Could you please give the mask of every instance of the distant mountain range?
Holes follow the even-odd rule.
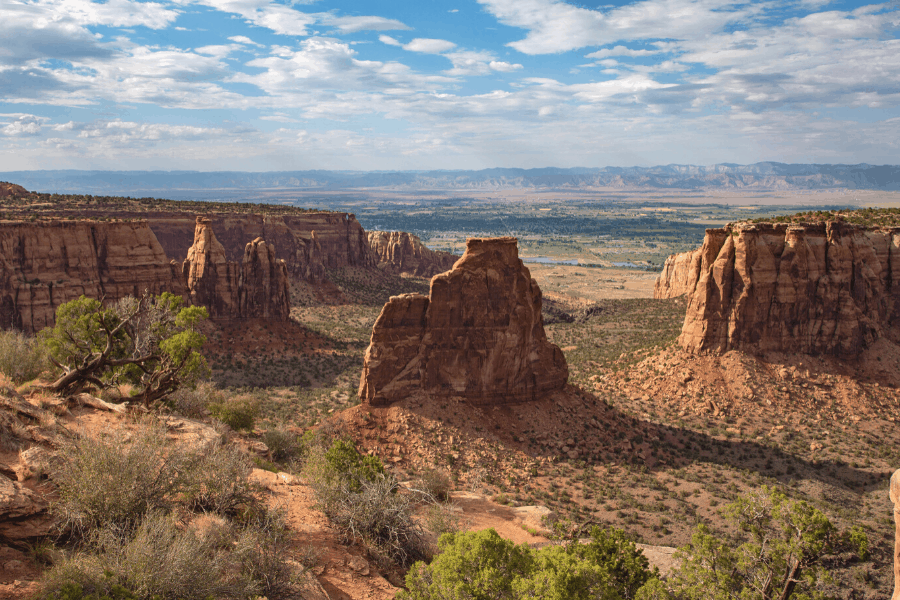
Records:
[[[101,195],[151,195],[190,196],[197,192],[223,190],[293,189],[307,191],[365,190],[372,189],[406,191],[483,191],[511,189],[558,190],[588,190],[593,188],[702,189],[772,191],[845,188],[854,189],[900,190],[900,166],[809,164],[792,164],[763,162],[750,165],[720,164],[710,166],[672,165],[649,167],[555,168],[524,169],[498,168],[475,171],[326,171],[322,170],[265,172],[129,171],[96,171],[62,170],[0,172],[0,180],[17,183],[32,191],[66,193],[87,193]]]

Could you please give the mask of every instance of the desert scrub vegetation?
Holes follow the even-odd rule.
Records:
[[[57,465],[55,476],[60,496],[50,509],[59,519],[65,547],[55,553],[52,567],[44,573],[38,598],[64,600],[115,598],[142,600],[206,600],[210,598],[285,598],[298,591],[299,572],[285,559],[290,535],[281,513],[263,506],[249,480],[250,465],[239,449],[217,440],[192,444],[168,441],[162,427],[151,423],[139,423],[133,430],[115,429],[102,435],[77,437],[64,452],[70,459]]]
[[[39,339],[17,331],[0,331],[0,373],[6,376],[17,385],[34,379],[53,366],[50,362],[46,345]]]
[[[442,535],[439,542],[440,552],[430,564],[416,563],[406,576],[406,588],[396,598],[403,600],[438,600],[486,599],[496,600],[530,598],[573,600],[601,598],[612,600],[653,597],[646,592],[658,589],[657,575],[639,549],[618,530],[594,527],[588,544],[571,543],[567,545],[533,549],[525,544],[517,545],[500,537],[493,529]]]
[[[334,527],[348,542],[361,542],[379,565],[388,568],[394,565],[405,569],[416,561],[428,558],[429,550],[424,532],[413,516],[413,498],[408,494],[400,493],[400,487],[395,477],[386,471],[378,457],[361,455],[351,441],[344,439],[315,438],[313,433],[305,437],[306,444],[303,472],[315,495],[318,507],[326,514]]]

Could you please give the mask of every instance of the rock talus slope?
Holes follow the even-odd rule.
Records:
[[[385,405],[421,390],[431,395],[462,397],[473,403],[486,405],[524,402],[564,387],[568,377],[568,368],[561,350],[546,340],[541,314],[542,292],[518,256],[516,238],[468,239],[466,252],[450,271],[433,277],[429,297],[413,294],[391,297],[374,325],[371,343],[366,353],[359,394],[363,402],[372,405]]]
[[[430,277],[450,269],[459,257],[445,252],[434,251],[425,246],[417,236],[404,232],[369,231],[368,236],[369,244],[378,259],[380,268],[399,274],[406,274],[422,277]]]
[[[56,307],[82,295],[114,301],[129,295],[140,295],[145,290],[155,293],[168,291],[181,296],[185,290],[176,266],[170,263],[164,251],[146,222],[53,221],[28,223],[17,222],[0,224],[0,328],[14,328],[33,332],[54,324]]]
[[[676,256],[672,265],[690,269],[687,273],[669,274],[669,281],[697,282],[692,289],[686,289],[689,299],[680,342],[685,349],[698,353],[719,352],[735,349],[758,353],[773,351],[853,357],[882,336],[895,337],[900,316],[900,228],[868,228],[831,220],[827,223],[798,225],[745,223],[707,231],[703,246],[689,262]]]
[[[212,318],[263,318],[281,320],[287,320],[290,308],[286,264],[275,257],[275,247],[261,238],[257,238],[246,245],[242,262],[228,261],[224,248],[213,231],[211,219],[197,216],[194,241],[182,266],[182,275],[192,304],[206,306]]]

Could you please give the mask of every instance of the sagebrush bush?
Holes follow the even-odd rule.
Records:
[[[201,418],[205,416],[211,405],[224,403],[226,398],[225,393],[217,389],[212,382],[201,382],[193,387],[184,387],[180,388],[170,396],[169,401],[172,407],[178,414],[190,418]]]
[[[445,502],[449,500],[452,487],[452,482],[450,476],[446,471],[435,469],[426,469],[417,483],[419,489],[431,496],[434,500]]]
[[[24,334],[20,332],[10,330],[8,331],[0,331],[0,372],[7,376],[16,385],[36,378],[43,372],[52,366],[46,345],[39,339]]]
[[[364,543],[371,553],[382,562],[407,567],[417,560],[429,558],[429,549],[423,530],[413,518],[411,496],[398,493],[399,486],[394,476],[386,472],[380,460],[373,456],[362,456],[350,441],[338,439],[327,449],[317,446],[308,447],[304,473],[312,488],[319,507],[329,518],[335,528],[346,539]]]
[[[54,477],[60,498],[53,506],[53,511],[63,519],[64,526],[82,535],[108,524],[126,528],[134,527],[148,511],[164,506],[173,493],[184,462],[184,455],[176,450],[166,451],[165,431],[160,428],[149,426],[132,433],[122,430],[114,430],[96,437],[85,436],[72,443],[62,454],[69,459],[59,463]]]
[[[246,456],[239,448],[217,441],[206,444],[187,453],[183,461],[184,466],[179,476],[177,486],[184,503],[194,510],[211,511],[220,514],[233,514],[241,505],[251,502],[253,498],[253,489],[249,476],[252,469]]]
[[[300,440],[296,434],[285,429],[279,428],[268,430],[262,435],[262,440],[268,448],[272,459],[276,461],[282,461],[291,460],[297,457],[301,447]]]
[[[236,431],[241,430],[252,431],[254,426],[256,417],[258,413],[258,405],[254,400],[247,398],[231,398],[220,402],[211,403],[208,406],[210,413],[217,419],[223,422]]]

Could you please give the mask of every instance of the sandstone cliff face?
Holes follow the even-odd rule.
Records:
[[[349,266],[374,267],[377,261],[368,243],[366,233],[353,215],[345,213],[311,213],[307,215],[280,216],[224,213],[208,215],[216,224],[216,236],[223,247],[226,260],[241,262],[247,241],[260,237],[276,247],[285,261],[289,273],[296,277],[313,282],[325,280],[325,268],[333,269]],[[181,260],[186,255],[194,240],[195,218],[183,213],[153,213],[145,216],[168,256]]]
[[[240,263],[228,260],[223,246],[214,235],[211,218],[196,217],[194,244],[188,249],[187,257],[182,266],[182,274],[191,304],[207,307],[211,318],[266,318],[287,320],[290,309],[286,266],[284,261],[276,259],[274,247],[260,237],[245,245],[243,259]]]
[[[417,236],[404,232],[391,232],[369,231],[368,236],[368,242],[379,262],[378,267],[397,274],[406,274],[422,277],[430,277],[451,269],[459,257],[445,252],[439,252],[433,251],[423,244]]]
[[[692,293],[696,285],[700,270],[700,249],[692,251],[670,255],[666,260],[661,273],[655,284],[654,299],[669,299]],[[694,260],[699,262],[695,265]]]
[[[709,230],[698,257],[692,258],[690,269],[697,268],[695,287],[690,295],[680,342],[686,349],[696,352],[720,352],[737,349],[758,353],[769,351],[829,354],[851,358],[884,334],[894,335],[900,319],[900,229],[865,228],[838,222],[811,225],[761,224],[740,224],[722,229]],[[695,275],[691,272],[684,277],[689,282]]]
[[[274,246],[268,244],[261,238],[257,238],[246,245],[239,281],[239,312],[242,317],[285,320],[289,318],[290,305],[286,266],[284,261],[276,259]]]
[[[55,221],[27,223],[0,223],[0,327],[34,332],[54,324],[56,307],[82,295],[114,301],[129,295],[139,295],[146,290],[155,293],[168,291],[181,296],[185,291],[176,267],[171,263],[146,222]]]
[[[435,396],[457,396],[478,404],[503,404],[527,401],[563,387],[567,383],[568,367],[560,349],[547,341],[542,322],[540,289],[518,256],[516,238],[469,239],[466,251],[450,271],[433,277],[429,297],[413,294],[394,297],[386,304],[373,329],[372,340],[366,353],[359,394],[363,402],[372,405],[390,404],[420,390]]]

